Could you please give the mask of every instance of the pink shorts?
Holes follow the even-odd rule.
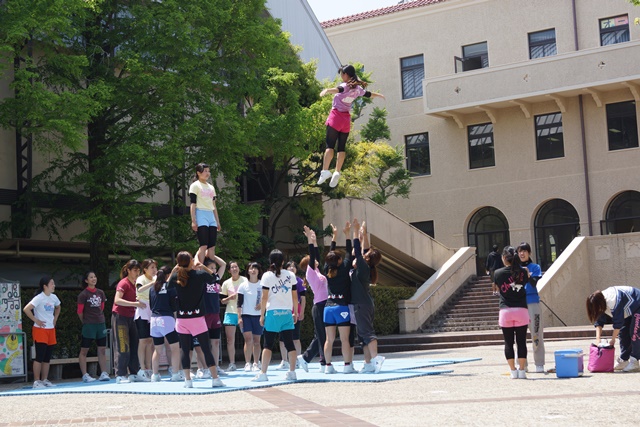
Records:
[[[330,126],[335,129],[339,132],[345,133],[349,133],[351,128],[351,117],[349,112],[341,112],[335,109],[332,109],[325,123],[328,126]]]
[[[514,307],[512,308],[503,308],[499,310],[499,326],[507,328],[524,326],[529,324],[529,317],[528,308]]]
[[[176,321],[175,330],[180,334],[190,335],[194,337],[203,333],[207,333],[208,331],[207,325],[204,316],[194,318],[177,318]]]

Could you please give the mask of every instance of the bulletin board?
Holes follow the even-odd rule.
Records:
[[[11,377],[26,377],[27,374],[25,350],[26,346],[26,335],[22,329],[22,311],[20,295],[20,286],[19,282],[14,282],[3,279],[0,279],[0,379]]]

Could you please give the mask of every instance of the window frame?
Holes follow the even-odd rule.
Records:
[[[608,46],[621,43],[627,42],[631,40],[630,35],[629,18],[629,14],[623,14],[619,15],[603,18],[599,19],[600,46]],[[616,35],[616,41],[612,43],[604,43],[603,37],[608,35],[614,33],[625,31],[626,28],[626,40],[617,40],[620,38]],[[612,20],[616,20],[618,18],[622,18],[626,18],[626,24],[619,25],[615,25],[610,27],[603,28],[603,22]]]
[[[422,81],[425,77],[424,58],[424,54],[419,54],[400,58],[401,90],[402,95],[402,99],[413,99],[423,97],[423,92]],[[419,94],[407,94],[405,87],[405,83],[404,79],[405,73],[414,72],[419,72],[422,71],[422,78],[420,79],[419,90]],[[423,58],[421,64],[405,66],[402,61],[419,57]]]
[[[455,62],[456,73],[477,70],[489,67],[488,42],[486,41],[461,46],[462,55],[460,58],[456,57],[454,58]],[[468,55],[465,54],[465,49],[480,45],[485,45],[485,49],[483,53]],[[472,60],[479,60],[480,65],[479,67],[475,66],[473,68],[469,68]],[[458,67],[458,62],[460,65],[461,70]]]
[[[609,152],[627,149],[638,148],[639,146],[637,108],[637,104],[634,99],[620,102],[606,104],[605,108],[608,149]],[[635,128],[628,132],[629,135],[633,135],[628,141],[633,142],[635,139],[635,145],[614,146],[612,147],[612,139],[611,141],[612,133],[622,133],[622,142],[624,142],[624,137],[626,126],[620,126],[623,128],[617,132],[611,132],[612,126],[611,120],[616,119],[620,119],[622,125],[626,124],[622,120],[625,118],[632,118],[635,124]],[[633,114],[629,114],[625,116],[619,114],[615,115],[610,113],[611,106],[617,106],[623,104],[632,104],[634,108]]]
[[[480,169],[490,167],[495,167],[496,164],[495,159],[495,147],[494,130],[493,123],[490,122],[467,125],[467,141],[469,164],[469,170]],[[487,138],[490,134],[491,142],[490,146],[491,148],[491,165],[483,160],[488,156],[481,156],[481,165],[473,166],[479,161],[472,159],[473,146],[472,148],[471,142],[472,140],[471,129],[480,127],[482,126],[491,126],[491,132],[487,132],[473,136],[473,139]],[[485,146],[485,144],[482,144],[478,146]]]
[[[560,158],[565,158],[564,143],[564,133],[562,112],[558,111],[559,112],[554,112],[537,115],[534,116],[534,126],[536,141],[536,161]],[[562,130],[554,135],[561,135],[559,143],[561,147],[561,155],[557,155],[546,157],[541,157],[541,151],[540,147],[541,143],[541,138],[548,139],[547,136],[541,136],[539,131],[546,129],[551,129],[559,127]],[[552,123],[551,124],[547,123],[540,125],[538,123],[538,119],[544,117],[554,116],[556,115],[560,115],[560,124]]]
[[[431,176],[431,160],[430,151],[429,132],[422,132],[420,133],[410,134],[404,136],[405,142],[405,146],[406,168],[409,173],[410,177],[427,176]],[[415,149],[424,148],[426,146],[428,163],[427,168],[429,169],[425,172],[416,172],[412,171],[411,166],[411,162],[410,149]],[[409,139],[413,137],[419,137],[424,135],[426,142],[410,143]]]
[[[531,32],[527,34],[528,41],[529,45],[529,59],[538,59],[546,57],[553,56],[557,55],[557,40],[555,28],[548,28],[548,29]],[[553,42],[547,41],[536,41],[532,42],[531,37],[533,35],[548,32],[553,30]],[[533,56],[533,49],[536,48],[543,47],[543,53],[547,52],[545,47],[552,44],[553,46],[554,53],[550,54],[545,54],[541,56]]]

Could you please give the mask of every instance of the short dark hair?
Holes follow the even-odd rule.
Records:
[[[528,252],[530,253],[532,252],[530,244],[526,242],[521,242],[519,246],[517,247],[517,251],[519,252],[523,250]]]
[[[492,250],[495,252],[497,252],[498,248],[498,246],[499,245],[495,244],[492,246]]]

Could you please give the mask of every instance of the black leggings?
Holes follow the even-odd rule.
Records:
[[[191,364],[190,355],[190,351],[192,347],[193,336],[189,334],[182,334],[178,333],[181,352],[181,359],[182,369],[189,369]],[[207,367],[211,367],[217,364],[211,350],[208,331],[194,337],[197,338],[204,355]]]
[[[52,355],[52,351],[55,345],[50,345],[43,343],[35,342],[35,346],[36,354],[35,361],[41,363],[49,363]]]
[[[294,351],[295,347],[293,341],[293,328],[288,330],[284,330],[280,332],[280,337],[284,344],[287,352]],[[264,348],[267,349],[272,350],[276,337],[278,333],[264,330]]]
[[[516,327],[502,328],[505,344],[504,354],[507,360],[516,358],[515,357],[513,345],[514,345],[514,337],[517,344],[518,359],[527,358],[526,336],[528,325]]]
[[[205,246],[208,248],[216,246],[217,238],[217,226],[210,227],[208,226],[199,226],[197,230],[197,235],[198,241],[200,246]]]
[[[340,132],[331,126],[326,126],[326,147],[333,150],[336,144],[336,140],[338,143],[337,152],[344,152],[345,150],[347,140],[349,133]]]

